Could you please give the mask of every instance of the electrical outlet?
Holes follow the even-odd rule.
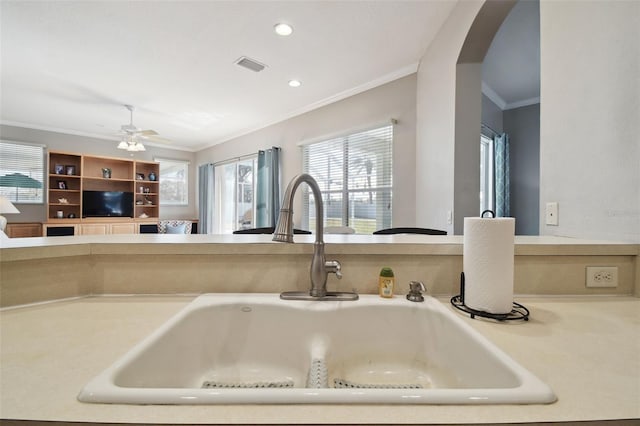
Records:
[[[586,287],[617,287],[618,283],[618,267],[586,267]]]

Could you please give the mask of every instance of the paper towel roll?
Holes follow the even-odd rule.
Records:
[[[465,275],[465,287],[464,304],[470,308],[495,314],[506,314],[512,311],[513,302],[514,258],[514,240],[515,218],[490,218],[468,217],[464,219],[463,271]]]

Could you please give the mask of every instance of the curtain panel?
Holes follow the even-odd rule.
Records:
[[[256,192],[256,227],[275,227],[280,207],[280,154],[281,148],[276,147],[265,150],[258,151],[258,167]]]
[[[214,219],[215,207],[214,202],[215,174],[214,165],[210,163],[199,166],[198,174],[199,180],[199,191],[198,195],[199,205],[199,221],[198,232],[201,234],[208,234],[213,233],[214,225]]]
[[[494,171],[495,177],[494,181],[495,187],[495,209],[496,217],[508,217],[511,215],[510,210],[510,165],[509,142],[509,136],[505,133],[494,137]]]

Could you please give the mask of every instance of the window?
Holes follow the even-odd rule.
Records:
[[[320,188],[324,204],[324,226],[348,226],[354,228],[356,233],[370,234],[376,230],[390,227],[392,216],[392,153],[393,125],[386,126],[303,146],[303,170],[316,179]],[[305,185],[303,189],[304,198],[303,225],[311,229],[315,229],[315,200],[309,196],[309,188]]]
[[[176,206],[183,205],[188,205],[188,170],[189,162],[180,160],[173,160],[156,158],[155,161],[159,162],[160,176],[160,205],[172,205]]]
[[[241,160],[229,162],[215,166],[215,203],[216,209],[214,233],[229,234],[236,230],[254,228],[256,212],[255,203],[257,156],[253,156]]]
[[[486,210],[494,210],[494,201],[493,168],[493,140],[485,135],[481,135],[480,169],[480,214]]]
[[[23,144],[15,142],[0,141],[0,195],[4,196],[14,203],[25,204],[40,204],[44,202],[44,146]]]

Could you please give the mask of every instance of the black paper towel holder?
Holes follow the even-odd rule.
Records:
[[[467,306],[464,302],[465,288],[465,279],[464,272],[461,272],[460,285],[460,294],[451,298],[450,302],[455,308],[463,312],[470,314],[470,316],[473,320],[476,316],[491,319],[502,322],[503,321],[508,321],[519,320],[528,321],[530,312],[526,307],[514,301],[511,312],[503,314],[497,314],[484,311],[476,310]]]

